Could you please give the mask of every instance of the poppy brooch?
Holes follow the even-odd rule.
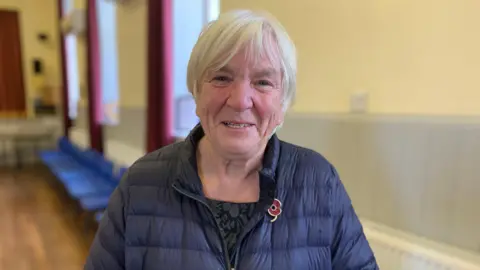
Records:
[[[282,207],[280,200],[276,199],[275,198],[272,204],[268,210],[269,215],[272,216],[271,222],[274,222],[282,212],[281,205]]]

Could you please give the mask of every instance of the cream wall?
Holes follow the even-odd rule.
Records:
[[[349,112],[350,95],[357,91],[367,91],[370,97],[370,112],[383,114],[480,115],[480,81],[478,77],[480,70],[480,39],[478,33],[480,1],[467,0],[455,1],[422,1],[412,0],[396,1],[386,0],[346,1],[306,0],[299,1],[279,0],[223,0],[221,6],[222,11],[239,8],[265,9],[272,13],[283,23],[297,45],[299,57],[298,98],[293,110],[297,112]]]
[[[29,116],[33,116],[33,100],[36,96],[39,82],[33,73],[32,62],[33,58],[39,57],[44,60],[44,64],[46,77],[46,82],[55,89],[54,96],[58,98],[61,81],[61,73],[59,53],[58,27],[57,20],[57,0],[0,0],[0,9],[15,10],[19,12],[23,63],[25,89],[27,100],[27,108]],[[40,42],[37,38],[37,34],[41,32],[46,33],[49,38],[47,43]]]
[[[292,113],[287,116],[285,124],[278,133],[280,139],[312,149],[322,154],[335,166],[353,202],[356,211],[360,217],[406,232],[412,233],[431,240],[451,245],[480,254],[480,217],[478,209],[480,202],[478,176],[480,172],[480,119],[476,117],[404,116],[330,114],[314,113]]]

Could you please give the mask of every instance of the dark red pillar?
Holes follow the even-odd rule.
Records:
[[[91,148],[103,154],[103,132],[101,122],[101,103],[102,99],[101,92],[100,52],[99,35],[97,15],[97,9],[96,0],[87,0],[87,31],[86,35],[87,53],[87,74],[88,96],[88,117],[90,140],[90,144]]]
[[[167,145],[173,142],[173,117],[172,110],[173,102],[172,98],[173,86],[172,82],[173,78],[172,73],[173,66],[172,64],[173,52],[172,47],[173,43],[172,4],[172,0],[148,0],[148,17],[147,21],[148,33],[148,47],[147,58],[148,64],[147,68],[148,72],[147,107],[147,134],[146,151],[150,152]]]
[[[65,36],[63,33],[61,26],[61,21],[64,16],[64,5],[63,0],[58,0],[58,23],[60,46],[61,72],[62,72],[62,87],[61,91],[62,95],[62,99],[63,115],[62,114],[63,122],[63,133],[65,137],[69,138],[69,132],[71,125],[71,120],[69,116],[69,92],[68,81],[67,60],[66,53]]]

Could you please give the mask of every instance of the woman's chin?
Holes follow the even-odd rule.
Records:
[[[252,141],[251,139],[245,138],[224,138],[220,144],[220,148],[226,153],[228,153],[234,155],[244,155],[252,152],[253,148],[255,148],[257,144]]]

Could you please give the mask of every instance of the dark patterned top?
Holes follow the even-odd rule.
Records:
[[[210,204],[216,219],[220,227],[222,235],[226,243],[228,250],[229,257],[233,262],[235,254],[234,254],[236,242],[244,227],[250,219],[255,209],[256,203],[235,203],[212,200],[210,200]]]

